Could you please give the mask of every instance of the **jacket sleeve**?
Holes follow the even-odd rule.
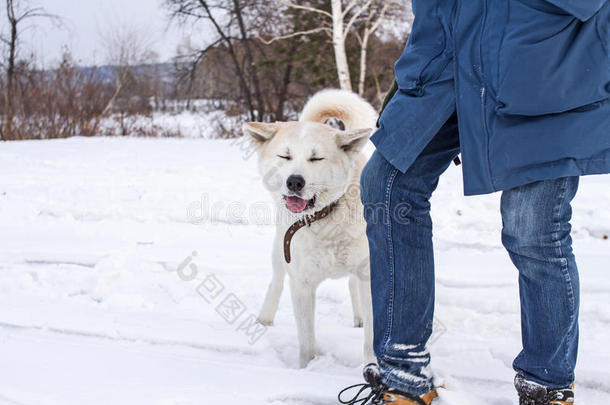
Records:
[[[579,19],[584,22],[590,18],[600,10],[608,0],[545,0],[573,15]]]

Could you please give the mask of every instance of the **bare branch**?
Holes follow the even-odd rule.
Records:
[[[201,50],[191,53],[191,57],[194,55],[198,55],[191,64],[188,70],[190,80],[189,85],[190,87],[194,81],[196,72],[198,67],[199,67],[200,63],[208,52],[214,48],[224,40],[222,38],[218,38],[218,39],[210,44],[205,48]]]
[[[345,18],[348,14],[351,9],[357,5],[358,0],[352,0],[352,2],[347,5],[343,12],[343,13],[342,17]]]
[[[21,22],[23,20],[30,18],[41,17],[48,18],[52,20],[59,20],[60,18],[59,16],[47,12],[41,7],[37,7],[35,8],[29,9],[24,12],[18,17],[14,18],[17,22]]]
[[[318,13],[324,15],[329,18],[333,18],[331,14],[323,10],[318,9],[313,7],[305,6],[296,4],[286,0],[275,0],[278,2],[288,7],[296,9],[300,9],[304,10]]]
[[[324,31],[329,32],[329,28],[325,27],[320,27],[308,30],[299,31],[284,35],[274,37],[268,40],[265,39],[259,36],[258,39],[263,43],[268,45],[276,41],[295,37],[299,36],[306,35]]]
[[[371,33],[376,31],[384,18],[386,12],[389,7],[390,3],[390,0],[385,0],[384,4],[379,14],[379,17],[371,27],[369,31]]]
[[[365,10],[369,9],[373,0],[368,0],[350,19],[344,29],[344,34],[342,35],[347,36],[352,27],[354,23],[358,18]]]

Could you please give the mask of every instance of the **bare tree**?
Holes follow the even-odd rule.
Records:
[[[277,40],[290,38],[296,36],[307,35],[322,31],[326,32],[331,36],[334,50],[335,61],[340,88],[350,90],[352,89],[349,66],[345,46],[345,40],[348,33],[359,13],[357,12],[353,21],[346,23],[346,19],[351,9],[356,6],[357,1],[353,0],[344,11],[342,0],[330,0],[331,10],[330,12],[323,9],[308,5],[295,3],[287,0],[275,0],[280,4],[293,9],[302,10],[314,13],[321,17],[319,26],[306,30],[298,31],[286,34],[279,34],[268,40],[261,39],[268,44]]]
[[[377,1],[378,10],[377,11],[372,3],[368,13],[368,14],[363,24],[362,33],[361,35],[358,31],[355,32],[360,44],[360,63],[358,87],[358,94],[363,97],[364,93],[364,90],[367,67],[367,55],[370,36],[377,30],[386,15],[391,2],[390,0]]]
[[[170,10],[172,20],[181,21],[207,22],[216,36],[203,47],[199,48],[190,56],[193,60],[190,64],[193,73],[206,54],[221,47],[226,50],[234,77],[238,82],[239,88],[249,112],[250,120],[259,121],[265,119],[266,107],[262,94],[260,72],[255,62],[254,51],[246,16],[244,14],[248,1],[240,0],[165,0],[166,7]]]
[[[4,43],[7,48],[6,62],[3,63],[5,68],[6,82],[4,94],[4,118],[0,130],[0,138],[4,140],[18,138],[19,135],[13,133],[14,108],[14,88],[16,72],[16,62],[20,40],[20,31],[24,22],[27,20],[37,18],[47,18],[52,20],[57,23],[60,21],[58,17],[45,11],[45,9],[41,7],[30,6],[25,0],[5,0],[6,16],[8,24],[9,32],[6,36],[0,36],[0,41]]]
[[[393,12],[404,14],[406,6],[392,8],[393,0],[353,0],[346,6],[342,4],[342,18],[340,34],[351,33],[337,42],[343,47],[339,53],[334,51],[331,0],[308,0],[289,3],[284,7],[275,0],[165,0],[173,22],[182,24],[188,22],[205,31],[206,36],[198,41],[194,36],[178,51],[175,66],[178,77],[182,78],[175,90],[188,101],[192,97],[206,99],[212,103],[219,103],[231,115],[239,115],[252,120],[282,120],[294,116],[310,95],[321,88],[338,85],[338,72],[335,54],[341,66],[342,88],[351,88],[350,67],[358,71],[358,59],[360,55],[362,84],[356,80],[352,83],[363,89],[363,96],[373,100],[376,94],[364,89],[368,83],[373,90],[374,79],[378,81],[380,88],[387,86],[392,74],[387,61],[395,58],[402,48],[404,35],[396,35],[396,31],[404,29],[404,24],[383,24],[394,16]],[[379,62],[375,59],[382,48],[385,59]],[[370,71],[379,76],[373,78],[367,71],[367,63]],[[398,15],[401,23],[404,15]]]
[[[145,29],[138,28],[126,22],[120,22],[115,21],[104,25],[105,28],[100,32],[101,41],[104,47],[106,54],[106,62],[112,66],[114,71],[115,89],[113,94],[103,111],[104,115],[110,112],[115,105],[118,97],[130,78],[133,77],[133,69],[137,66],[149,62],[154,62],[156,58],[156,54],[150,51],[152,45]]]
[[[269,43],[281,39],[289,38],[294,36],[307,35],[322,31],[326,32],[331,36],[334,50],[334,54],[339,84],[342,89],[352,90],[352,84],[346,48],[346,41],[349,34],[355,32],[360,44],[360,67],[358,89],[360,95],[364,94],[364,80],[366,76],[366,65],[368,46],[370,37],[379,27],[382,21],[384,21],[391,7],[398,10],[406,7],[393,0],[330,0],[330,12],[323,9],[307,5],[295,3],[288,0],[275,0],[281,4],[290,8],[303,10],[315,13],[322,17],[318,27],[286,34],[281,34],[263,42]],[[357,32],[361,25],[362,33]]]

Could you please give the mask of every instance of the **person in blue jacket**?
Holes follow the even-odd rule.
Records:
[[[374,346],[378,364],[365,367],[366,388],[371,388],[368,397],[340,402],[405,405],[429,405],[437,395],[429,366],[430,356],[426,344],[432,332],[434,303],[434,268],[430,199],[440,176],[461,152],[465,195],[475,195],[502,191],[501,210],[503,224],[502,241],[518,271],[521,304],[522,350],[513,363],[516,372],[515,385],[522,405],[553,405],[574,404],[573,383],[578,344],[579,278],[570,238],[571,201],[577,192],[579,176],[610,173],[610,0],[413,0],[414,25],[404,52],[395,64],[396,88],[381,115],[372,140],[377,149],[362,173],[361,186],[369,242],[374,321]]]

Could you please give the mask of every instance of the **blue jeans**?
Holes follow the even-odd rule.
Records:
[[[454,115],[429,144],[406,173],[401,173],[376,151],[362,173],[361,186],[370,252],[371,276],[374,322],[374,347],[384,384],[409,393],[422,394],[432,389],[434,382],[429,368],[430,356],[426,344],[432,333],[435,289],[430,198],[437,185],[440,176],[460,151],[456,119]],[[503,222],[502,241],[519,273],[523,349],[514,362],[514,369],[527,379],[552,388],[563,388],[573,383],[578,340],[579,278],[570,238],[571,202],[578,188],[579,177],[567,177],[541,181],[502,192],[501,211]]]

